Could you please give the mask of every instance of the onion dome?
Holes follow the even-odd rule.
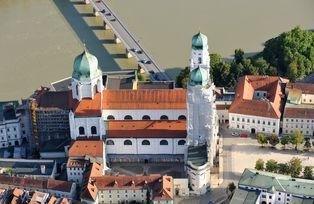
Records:
[[[198,33],[192,37],[192,48],[197,50],[202,49],[207,46],[208,42],[207,37],[203,34],[199,32],[200,33]]]
[[[198,67],[198,68],[192,70],[191,74],[190,75],[190,85],[193,86],[201,85],[202,86],[206,86],[208,83],[209,79],[209,75],[208,70],[204,69]]]
[[[76,57],[73,64],[73,69],[72,78],[82,81],[90,80],[102,74],[101,70],[98,69],[98,62],[97,58],[93,55],[89,53],[85,50],[84,52]]]

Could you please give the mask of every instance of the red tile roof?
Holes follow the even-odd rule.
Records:
[[[86,116],[100,116],[102,109],[151,109],[186,109],[186,91],[182,89],[145,89],[143,90],[105,90],[101,93],[95,95],[94,99],[85,98],[80,101],[75,111],[75,115],[83,117]]]
[[[91,165],[88,172],[86,174],[85,179],[81,193],[81,197],[91,200],[95,200],[96,199],[98,190],[96,186],[95,187],[94,177],[100,177],[102,176],[102,172],[104,167],[103,164],[102,164],[95,162],[91,164]]]
[[[271,76],[253,76],[249,75],[245,76],[239,78],[239,81],[237,85],[236,90],[235,98],[230,107],[229,112],[234,113],[247,115],[251,115],[263,117],[276,118],[280,118],[281,114],[280,108],[282,99],[284,96],[281,85],[288,82],[288,80],[279,77]],[[268,95],[267,99],[263,100],[254,100],[253,97],[255,90],[263,91],[267,91]]]
[[[39,189],[44,189],[60,191],[67,192],[71,192],[72,184],[72,182],[57,180],[47,179],[49,180],[42,180],[30,178],[14,177],[12,177],[0,175],[0,186],[3,185],[12,185],[18,187],[25,187]]]
[[[284,118],[299,118],[310,119],[314,119],[314,108],[298,108],[286,107],[284,111]]]
[[[93,99],[87,98],[82,99],[78,104],[74,112],[75,112],[75,116],[83,117],[86,116],[94,116],[98,117],[101,116],[101,101],[102,95],[101,93],[97,93],[94,97]]]
[[[84,158],[85,156],[98,157],[103,157],[103,145],[104,145],[102,140],[76,140],[71,146],[69,150],[68,156],[71,157],[75,157]]]
[[[228,110],[230,107],[230,105],[218,104],[216,106],[217,111],[218,110]]]
[[[86,161],[85,160],[77,159],[71,159],[69,158],[67,163],[67,167],[74,167],[83,168]]]
[[[186,121],[181,120],[175,121],[159,121],[161,120],[155,121],[149,121],[145,120],[141,121],[113,121],[108,121],[108,134],[109,138],[148,138],[146,137],[153,138],[186,138],[187,134],[186,129]]]
[[[286,87],[288,89],[297,89],[301,90],[303,94],[314,94],[314,84],[302,83],[288,83]]]

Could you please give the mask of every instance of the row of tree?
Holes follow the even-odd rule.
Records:
[[[314,32],[306,30],[302,30],[299,26],[288,32],[285,32],[276,37],[265,42],[263,51],[251,57],[245,58],[243,49],[236,49],[234,53],[234,57],[232,61],[224,60],[220,55],[215,53],[210,55],[211,59],[210,63],[211,67],[211,75],[216,86],[227,87],[233,88],[236,84],[238,77],[245,75],[277,75],[289,78],[292,81],[296,81],[295,80],[311,73],[314,71]],[[189,75],[189,69],[185,67],[178,76],[176,82],[178,87],[186,88]]]
[[[279,140],[279,138],[277,135],[273,134],[271,136],[267,137],[263,133],[259,133],[257,137],[257,142],[263,146],[261,147],[263,147],[269,143],[272,147],[274,147],[278,144],[281,143],[279,144],[283,145],[284,150],[286,147],[286,145],[291,144],[295,145],[295,150],[298,151],[299,147],[299,145],[304,143],[304,145],[303,147],[305,151],[309,151],[311,149],[311,145],[312,146],[309,138],[304,138],[304,137],[301,133],[298,129],[289,135],[286,135],[282,136]]]
[[[300,174],[302,170],[302,162],[299,158],[295,157],[294,157],[287,163],[279,163],[276,161],[272,159],[268,160],[265,165],[265,163],[262,159],[258,159],[256,162],[255,167],[256,170],[264,170],[270,172],[282,174],[286,175],[290,175],[293,177],[299,177]],[[313,167],[309,166],[305,166],[303,169],[303,178],[308,179],[314,179],[313,176]]]

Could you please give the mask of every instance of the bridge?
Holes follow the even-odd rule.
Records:
[[[84,0],[86,4],[91,4],[93,7],[93,11],[95,16],[100,16],[102,19],[104,24],[104,28],[112,30],[114,35],[114,39],[116,43],[123,43],[126,49],[126,53],[125,54],[127,58],[134,57],[137,61],[139,68],[141,68],[150,76],[151,80],[164,81],[170,81],[171,79],[164,71],[157,62],[153,59],[149,53],[143,46],[140,42],[139,39],[132,34],[121,20],[109,6],[105,1],[101,0]]]

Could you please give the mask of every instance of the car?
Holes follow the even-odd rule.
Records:
[[[105,15],[110,16],[111,16],[111,13],[108,13]]]
[[[248,136],[248,134],[243,133],[239,135],[241,136],[239,137],[243,138],[247,138]]]
[[[149,60],[142,60],[142,63],[147,64],[151,64],[151,61]]]
[[[235,132],[234,132],[230,135],[234,136],[238,136],[240,134]]]
[[[114,18],[109,21],[116,21],[116,19]]]
[[[99,12],[104,13],[105,13],[105,9],[103,9]]]
[[[133,48],[129,50],[132,50],[130,51],[140,54],[142,54],[142,51],[134,48]]]

